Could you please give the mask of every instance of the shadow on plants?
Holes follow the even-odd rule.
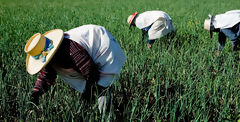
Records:
[[[126,119],[129,115],[124,114],[125,109],[129,108],[125,108],[131,104],[136,98],[139,102],[139,105],[147,106],[146,107],[146,109],[153,112],[149,113],[148,114],[146,120],[147,121],[153,121],[155,120],[153,111],[158,112],[158,110],[162,110],[163,106],[167,106],[172,105],[176,102],[183,93],[184,87],[183,85],[175,84],[170,85],[170,87],[166,88],[165,84],[158,84],[158,90],[157,95],[150,90],[154,87],[157,87],[150,83],[150,81],[146,81],[148,82],[141,83],[132,89],[127,86],[122,86],[125,88],[119,88],[117,92],[113,92],[115,93],[114,98],[115,98],[113,104],[114,102],[115,114],[116,116],[119,121]],[[175,113],[175,117],[177,118],[181,117],[184,120],[191,120],[192,117],[193,119],[193,114],[187,114],[181,113],[180,108],[180,106],[178,106]],[[142,116],[146,116],[146,115],[141,115],[145,113],[140,110],[137,110],[140,108],[138,107],[136,111],[135,112],[136,118],[141,118]],[[160,118],[163,120],[170,120],[171,115],[170,114],[165,117]],[[167,110],[169,114],[172,110],[172,107]],[[148,91],[147,93],[141,91]],[[126,90],[126,91],[123,90],[127,89]]]
[[[4,80],[4,76],[5,77],[7,72],[2,62],[3,57],[1,53],[0,55],[0,70],[2,71],[1,78],[2,82]]]

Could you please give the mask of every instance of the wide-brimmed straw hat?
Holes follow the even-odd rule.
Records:
[[[28,72],[28,73],[32,75],[37,73],[42,69],[49,63],[53,56],[56,52],[60,45],[63,39],[64,35],[62,30],[60,29],[56,29],[47,32],[41,35],[40,33],[37,33],[32,36],[28,41],[25,46],[25,47],[24,51],[27,53],[26,64],[26,68]]]
[[[210,37],[212,38],[213,29],[214,29],[212,22],[213,20],[213,16],[212,15],[208,15],[208,19],[205,19],[204,24],[204,29],[208,30],[210,33]]]
[[[127,21],[131,28],[133,22],[136,17],[136,16],[138,13],[139,12],[134,12],[133,14],[128,17]]]

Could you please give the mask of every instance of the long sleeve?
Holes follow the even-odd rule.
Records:
[[[97,82],[99,79],[99,73],[97,65],[94,63],[92,59],[88,53],[82,46],[75,42],[71,41],[70,42],[70,54],[73,60],[73,61],[76,65],[76,70],[81,73],[87,82],[92,82],[90,83]]]
[[[225,33],[219,32],[218,37],[218,50],[221,51],[222,51],[225,45],[226,41],[226,36],[223,34]]]
[[[38,75],[37,81],[35,83],[34,87],[33,92],[38,92],[40,95],[44,93],[45,91],[46,93],[55,82],[56,78],[56,71],[50,66],[48,65],[40,71]]]
[[[144,41],[145,36],[147,33],[148,32],[142,29],[142,41]]]
[[[156,41],[154,40],[149,40],[149,37],[148,32],[151,27],[151,25],[147,27],[146,27],[140,30],[142,30],[142,40],[144,40],[144,36],[146,35],[148,44],[152,44]]]

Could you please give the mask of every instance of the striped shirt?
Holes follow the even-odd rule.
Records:
[[[64,39],[61,45],[56,53],[47,66],[40,71],[38,75],[37,81],[35,83],[33,91],[35,92],[39,92],[40,95],[49,90],[50,86],[54,84],[56,79],[57,73],[53,67],[51,65],[56,64],[61,67],[66,69],[70,69],[71,68],[82,74],[82,75],[87,82],[87,84],[91,84],[98,81],[99,79],[99,73],[97,65],[94,63],[91,57],[88,53],[82,46],[75,42],[69,39],[65,38]]]

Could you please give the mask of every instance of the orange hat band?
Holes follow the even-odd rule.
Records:
[[[130,18],[129,23],[130,25],[133,19],[137,13],[136,11],[134,14],[133,12],[131,19]]]

